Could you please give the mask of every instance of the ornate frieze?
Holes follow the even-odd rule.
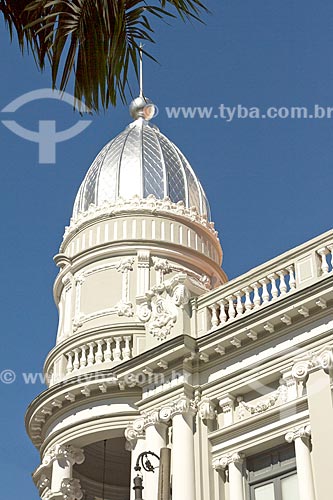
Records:
[[[207,220],[207,218],[199,214],[195,207],[186,208],[182,200],[174,204],[168,197],[162,200],[158,199],[151,193],[148,197],[143,199],[138,196],[128,199],[118,198],[115,203],[106,202],[97,207],[92,203],[86,212],[79,214],[77,218],[70,221],[70,225],[66,227],[60,251],[63,251],[64,244],[67,242],[68,237],[72,236],[82,224],[92,221],[96,221],[106,215],[111,216],[120,214],[124,212],[130,212],[134,214],[146,214],[155,215],[158,213],[168,216],[171,214],[180,215],[191,221],[201,225],[208,229],[211,234],[217,239],[218,235],[214,227],[214,223]]]
[[[60,490],[63,495],[64,500],[81,500],[83,497],[83,492],[81,488],[80,481],[79,479],[67,478],[62,481]]]
[[[257,415],[267,411],[271,409],[280,404],[284,404],[288,400],[287,388],[283,379],[279,388],[270,394],[263,398],[258,399],[255,403],[245,403],[241,396],[237,397],[238,406],[237,409],[238,418],[241,420],[245,418],[250,415]]]

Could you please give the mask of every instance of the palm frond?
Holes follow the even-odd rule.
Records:
[[[191,18],[200,19],[199,14],[207,10],[200,0],[155,0],[155,4],[148,4],[148,0],[11,0],[0,0],[0,6],[10,4],[21,4],[20,19],[17,27],[9,10],[3,11],[11,31],[14,25],[20,36],[20,43],[24,44],[24,36],[37,55],[39,66],[43,68],[47,59],[50,61],[52,72],[52,83],[55,88],[58,84],[60,90],[65,90],[72,75],[74,75],[74,94],[76,99],[83,102],[91,109],[107,108],[110,104],[115,105],[118,97],[125,103],[128,84],[128,73],[132,67],[138,75],[139,60],[138,55],[140,42],[154,42],[153,38],[154,30],[151,23],[152,19],[163,19],[173,17],[177,14],[184,20]],[[169,11],[169,7],[173,8],[175,14]],[[146,56],[155,59],[145,51]]]

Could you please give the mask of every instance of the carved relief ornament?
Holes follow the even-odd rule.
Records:
[[[147,332],[159,340],[164,340],[171,332],[172,328],[177,321],[178,313],[177,307],[182,307],[188,303],[190,297],[189,293],[184,284],[186,277],[184,273],[180,273],[171,279],[160,284],[154,287],[146,293],[146,301],[139,306],[137,311],[137,315],[140,321],[144,322]]]
[[[317,370],[323,369],[324,371],[328,371],[332,370],[333,366],[333,346],[327,345],[322,348],[318,351],[309,351],[306,355],[295,360],[295,363],[292,369],[292,375],[296,380],[305,381],[310,373]]]

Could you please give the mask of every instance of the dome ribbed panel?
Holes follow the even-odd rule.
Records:
[[[160,149],[158,138],[153,128],[149,127],[144,127],[143,136],[143,196],[146,197],[150,194],[154,194],[156,198],[163,199],[164,195],[164,168],[164,160],[161,153],[161,147]]]
[[[101,204],[105,201],[114,202],[118,196],[118,173],[121,154],[123,149],[124,141],[128,132],[126,131],[114,139],[110,145],[105,156],[103,163],[100,170],[100,174],[98,186],[98,203]]]
[[[105,157],[108,149],[104,148],[97,157],[88,172],[85,178],[84,182],[83,193],[84,195],[80,203],[80,211],[84,211],[88,210],[90,204],[96,203],[97,199],[96,200],[97,194],[97,185],[98,187],[97,179],[101,166]]]
[[[142,156],[142,125],[131,127],[126,137],[120,160],[119,173],[119,196],[126,199],[133,197],[134,195],[138,195],[142,197],[143,193],[142,170],[142,165],[143,161]]]
[[[167,166],[166,172],[167,174],[167,194],[172,202],[176,203],[179,201],[183,201],[185,202],[186,198],[184,176],[181,163],[180,164],[179,158],[172,144],[162,134],[158,134],[158,136],[164,158],[164,161]]]

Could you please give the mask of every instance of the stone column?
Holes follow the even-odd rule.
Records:
[[[220,459],[220,463],[222,470],[228,467],[229,471],[229,496],[230,500],[244,500],[243,470],[243,455],[237,452],[225,456]]]
[[[190,400],[185,397],[178,400],[173,407],[172,418],[172,430],[173,434],[172,455],[172,496],[173,500],[195,500],[195,471],[194,448],[193,425],[193,418],[195,411],[191,405]]]
[[[196,480],[196,491],[204,491],[207,498],[214,498],[214,477],[216,476],[209,464],[212,448],[211,442],[208,438],[208,434],[215,429],[215,425],[217,414],[216,406],[215,402],[206,397],[203,397],[198,404],[198,413],[199,417],[195,435],[194,438],[197,443],[195,441],[195,463],[198,464],[198,470],[195,476]]]
[[[81,500],[83,493],[82,493],[79,480],[73,479],[72,474],[74,464],[82,464],[85,458],[83,450],[82,450],[71,445],[55,445],[45,454],[43,461],[43,465],[47,465],[52,464],[51,488],[49,489],[53,492],[59,492],[66,496],[66,500]]]
[[[157,410],[146,416],[145,423],[145,431],[146,435],[145,446],[145,451],[150,451],[160,456],[160,449],[167,446],[167,435],[168,425],[165,423],[160,421]],[[158,491],[158,469],[154,472],[149,472],[145,474],[146,479],[144,483],[144,500],[156,500]],[[158,465],[158,459],[150,458],[153,465]]]
[[[294,441],[295,445],[295,449],[297,472],[299,492],[299,496],[301,500],[315,500],[315,495],[311,460],[310,449],[309,450],[311,430],[309,424],[292,430],[287,433],[285,437],[286,441],[290,443]]]
[[[142,452],[147,451],[146,448],[145,436],[143,432],[143,427],[144,419],[137,419],[133,424],[133,426],[128,427],[125,431],[125,437],[127,441],[126,448],[127,450],[131,451],[131,468],[130,491],[130,500],[135,500],[135,491],[133,490],[134,482],[134,478],[139,474],[135,469],[136,463],[139,456]],[[141,470],[141,473],[144,479],[143,485],[145,488],[145,471]]]
[[[296,380],[302,381],[306,386],[308,401],[312,440],[312,461],[315,492],[317,500],[327,500],[331,498],[331,480],[329,479],[332,475],[333,425],[333,409],[331,385],[331,372],[333,365],[333,350],[332,346],[326,346],[315,352],[309,352],[303,357],[298,359],[293,368],[293,374]]]

